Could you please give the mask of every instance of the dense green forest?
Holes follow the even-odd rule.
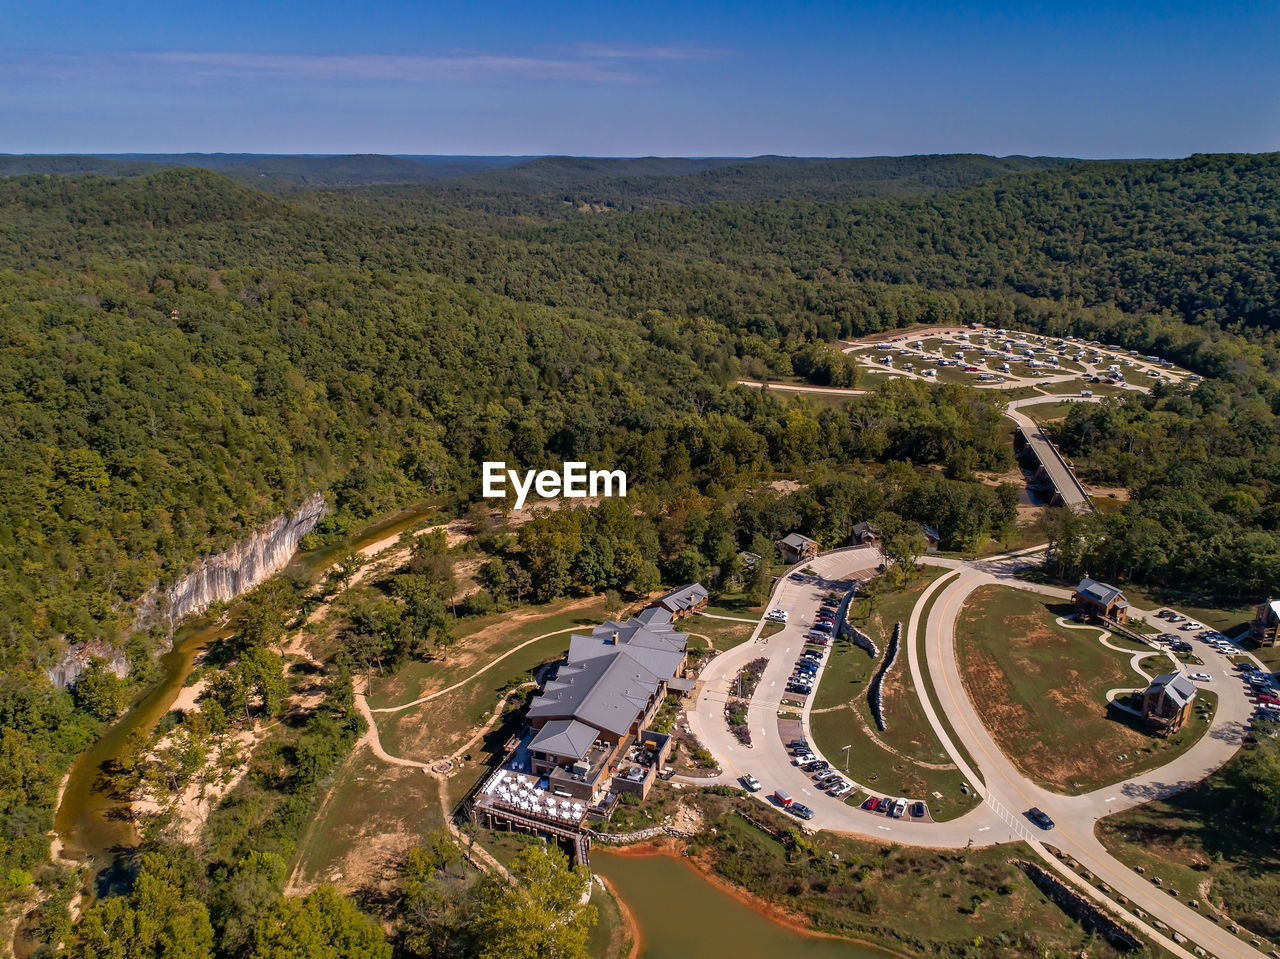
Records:
[[[857,375],[831,345],[841,338],[923,322],[970,322],[1088,336],[1171,357],[1207,377],[1195,389],[1074,409],[1056,435],[1088,477],[1133,490],[1122,511],[1095,518],[1062,517],[1051,531],[1059,570],[1256,598],[1280,580],[1280,338],[1280,156],[1265,155],[1115,163],[959,157],[826,161],[549,160],[437,168],[419,184],[368,185],[420,160],[224,163],[242,182],[168,158],[113,158],[107,166],[56,157],[31,175],[0,179],[0,724],[0,871],[9,897],[23,895],[46,852],[54,788],[66,765],[147,680],[160,638],[131,634],[136,603],[148,591],[320,489],[332,508],[320,535],[429,496],[460,513],[477,498],[480,462],[500,458],[530,470],[577,458],[629,472],[630,510],[606,506],[549,515],[487,543],[476,614],[496,604],[702,579],[721,589],[744,585],[738,557],[798,528],[833,546],[864,518],[886,530],[892,555],[911,556],[920,522],[939,528],[945,548],[972,549],[1013,529],[1017,490],[978,481],[1013,466],[997,395],[901,381],[841,404],[821,405],[736,385],[739,376],[847,384]],[[430,549],[388,587],[388,600],[358,611],[324,679],[334,701],[256,763],[241,792],[210,821],[210,853],[188,872],[142,861],[131,898],[95,914],[105,940],[155,895],[204,954],[245,955],[256,939],[303,920],[274,905],[280,864],[250,854],[286,855],[320,778],[348,748],[359,727],[344,704],[351,666],[429,654],[448,640],[442,611],[449,584]],[[275,714],[270,635],[249,623],[226,653],[227,677],[210,694],[224,714],[252,724]],[[70,691],[52,687],[42,672],[72,643],[91,638],[128,648],[129,681],[95,668]],[[228,925],[226,903],[201,917],[189,901],[211,887],[219,896],[254,895],[264,932]],[[315,919],[361,930],[360,921],[317,899]],[[779,476],[808,484],[785,496],[765,489]],[[54,904],[70,895],[57,878],[39,878]],[[66,935],[50,907],[46,935]]]

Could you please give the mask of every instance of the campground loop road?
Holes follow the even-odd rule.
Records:
[[[956,658],[955,626],[960,610],[975,588],[996,584],[1034,592],[1060,600],[1070,599],[1070,591],[1015,579],[1016,571],[1039,562],[1041,547],[970,563],[941,557],[924,557],[923,562],[949,569],[923,592],[903,629],[903,649],[925,713],[951,759],[984,802],[961,818],[941,823],[886,819],[823,793],[793,762],[779,734],[777,712],[811,617],[826,593],[872,575],[882,560],[878,549],[866,547],[834,551],[794,567],[778,580],[768,607],[788,610],[791,621],[777,634],[761,640],[764,618],[749,641],[714,658],[701,672],[697,699],[686,715],[692,732],[715,757],[724,771],[715,782],[732,783],[749,771],[764,784],[756,799],[768,803],[774,789],[781,788],[813,809],[814,817],[805,828],[849,833],[868,839],[936,848],[986,846],[1023,839],[1063,879],[1175,955],[1196,959],[1190,948],[1196,944],[1218,959],[1261,959],[1263,954],[1112,857],[1094,836],[1094,825],[1102,817],[1188,789],[1229,761],[1243,741],[1252,708],[1226,657],[1207,649],[1199,651],[1215,680],[1200,685],[1217,693],[1218,706],[1209,728],[1197,743],[1164,766],[1076,797],[1052,792],[1026,778],[996,745],[965,690]],[[752,746],[739,744],[726,723],[723,709],[740,669],[761,656],[769,662],[748,707]],[[1109,888],[1105,894],[1076,875],[1045,849],[1043,842],[1050,842]],[[1043,833],[1023,816],[1032,805],[1047,811],[1058,827]],[[934,699],[973,760],[972,766],[954,742],[933,704]],[[1186,949],[1135,911],[1188,939]],[[840,756],[827,757],[833,768],[841,769]],[[801,711],[807,736],[809,705]]]

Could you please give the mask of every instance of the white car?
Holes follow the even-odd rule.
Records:
[[[747,790],[754,793],[762,789],[761,783],[752,774],[748,773],[742,777],[742,781]]]
[[[788,613],[782,609],[778,608],[771,611],[767,614],[767,619],[775,622],[786,623],[788,620]]]
[[[1204,672],[1195,672],[1190,674],[1190,679],[1200,682],[1211,682],[1213,678],[1211,674]]]

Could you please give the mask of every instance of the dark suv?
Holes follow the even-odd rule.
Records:
[[[1039,827],[1044,830],[1049,830],[1053,829],[1055,824],[1049,816],[1037,807],[1032,807],[1026,814],[1029,819]]]

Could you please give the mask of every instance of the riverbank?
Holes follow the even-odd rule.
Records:
[[[605,888],[617,907],[621,922],[621,926],[625,931],[630,943],[625,959],[640,959],[642,946],[642,940],[640,927],[633,913],[609,879],[598,874],[593,874],[593,881],[597,881]],[[618,959],[622,959],[620,949],[614,951],[611,945],[611,955]]]
[[[140,738],[150,739],[161,719],[186,692],[185,681],[206,649],[234,633],[235,606],[213,621],[196,619],[183,625],[174,636],[172,648],[160,658],[160,676],[100,738],[76,758],[57,798],[51,851],[65,863],[93,862],[97,869],[110,868],[139,841],[134,806],[136,795],[116,795],[102,773]],[[437,505],[425,503],[397,511],[372,522],[344,540],[291,556],[283,571],[299,580],[316,583],[337,565],[344,549],[352,550],[366,563],[396,543],[405,532],[439,510]]]

